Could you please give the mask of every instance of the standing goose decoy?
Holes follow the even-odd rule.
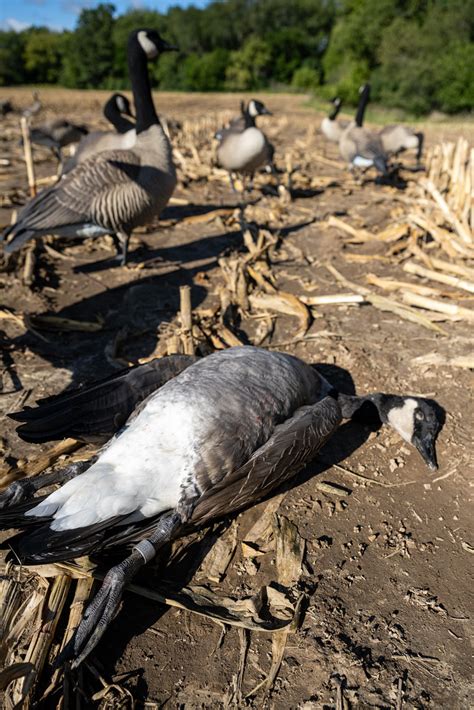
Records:
[[[399,124],[397,125],[390,125],[385,127],[378,132],[385,152],[390,155],[397,155],[405,150],[416,149],[416,160],[418,165],[420,165],[424,142],[424,136],[423,132],[416,132],[407,126]]]
[[[273,115],[261,102],[252,98],[247,107],[241,102],[241,115],[233,120],[228,127],[220,129],[215,135],[219,143],[217,150],[217,158],[219,165],[228,171],[232,188],[234,189],[232,173],[236,172],[249,175],[252,180],[254,172],[259,168],[273,161],[274,149],[267,139],[265,135],[256,125],[256,117],[262,115]]]
[[[42,436],[46,437],[49,427],[53,437],[73,432],[85,439],[95,430],[113,437],[92,461],[75,464],[62,471],[14,484],[0,496],[1,527],[25,529],[6,542],[15,558],[26,564],[48,563],[120,547],[132,547],[130,555],[108,572],[100,590],[85,613],[76,633],[59,662],[72,658],[76,667],[94,648],[115,615],[125,586],[141,567],[155,557],[158,549],[190,528],[203,526],[216,518],[229,515],[262,499],[310,461],[343,420],[352,416],[363,406],[373,406],[383,422],[389,424],[418,449],[431,469],[436,467],[435,442],[440,426],[434,404],[421,398],[379,394],[358,397],[339,394],[315,369],[295,357],[250,346],[220,351],[194,362],[185,356],[177,356],[176,377],[169,379],[172,356],[152,367],[136,368],[78,392],[51,400],[36,410],[28,410],[30,424],[36,419],[36,432],[40,431],[44,412]],[[70,479],[51,495],[33,499],[32,492],[64,478]],[[56,427],[62,417],[71,427]],[[141,389],[144,400],[137,405],[137,394]],[[156,376],[156,386],[150,395],[150,384]],[[139,385],[142,371],[144,386]]]
[[[357,168],[367,169],[373,166],[386,177],[388,175],[387,158],[381,139],[378,134],[374,132],[362,127],[365,112],[370,96],[370,85],[366,84],[361,87],[359,102],[355,118],[342,133],[339,142],[339,150],[342,158],[349,163],[350,169]]]
[[[136,113],[136,138],[133,149],[102,151],[78,165],[53,186],[45,190],[28,202],[18,216],[18,221],[4,232],[4,237],[11,237],[4,249],[7,253],[19,250],[28,240],[48,234],[69,237],[94,237],[112,233],[119,246],[119,264],[126,264],[128,243],[131,231],[137,226],[145,224],[160,213],[170,198],[176,185],[176,174],[170,144],[161,126],[154,108],[146,60],[156,58],[160,52],[173,49],[153,30],[142,29],[131,32],[128,43],[128,60]]]
[[[22,115],[28,119],[37,114],[38,114],[42,107],[42,103],[39,97],[39,92],[34,90],[33,94],[33,103],[29,106],[23,110]]]
[[[329,141],[338,143],[344,130],[349,126],[349,121],[345,120],[336,120],[342,105],[342,101],[338,96],[331,101],[333,108],[325,118],[321,121],[321,130],[323,134]]]
[[[62,164],[62,148],[72,144],[77,143],[88,134],[88,130],[87,126],[74,124],[64,118],[59,118],[44,123],[30,130],[30,139],[33,144],[40,145],[51,149],[58,161]]]
[[[107,101],[104,106],[103,113],[105,117],[114,127],[115,131],[93,131],[81,139],[73,156],[67,160],[63,167],[62,174],[68,173],[78,164],[86,160],[96,153],[106,150],[133,148],[136,138],[135,123],[125,117],[134,117],[127,97],[119,93],[114,93]]]

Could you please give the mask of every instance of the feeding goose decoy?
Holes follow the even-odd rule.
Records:
[[[198,527],[259,501],[309,463],[345,417],[350,418],[364,406],[373,406],[383,423],[387,423],[418,449],[431,469],[436,467],[435,441],[440,427],[435,406],[429,400],[378,393],[360,397],[340,394],[313,368],[294,356],[248,346],[221,351],[195,361],[184,356],[170,356],[150,369],[150,364],[112,377],[91,387],[50,400],[36,410],[28,410],[28,425],[36,420],[35,428],[43,438],[79,434],[86,441],[95,430],[114,438],[90,461],[78,463],[58,472],[16,483],[0,495],[0,526],[23,530],[4,544],[10,546],[14,558],[28,565],[69,559],[86,554],[98,554],[117,547],[131,547],[130,555],[107,573],[101,589],[87,609],[79,627],[60,661],[71,658],[76,666],[91,652],[115,615],[125,586],[141,567],[154,557],[158,549],[191,527]],[[67,483],[50,495],[34,499],[33,492],[62,478]],[[177,376],[168,378],[175,357]],[[136,404],[139,391],[144,400]],[[157,384],[150,394],[153,377]]]
[[[228,171],[232,187],[234,188],[232,173],[235,172],[250,176],[251,180],[255,171],[269,163],[273,163],[274,148],[269,142],[265,135],[256,125],[256,117],[263,115],[273,115],[262,102],[252,99],[246,107],[241,101],[241,115],[231,121],[230,125],[217,131],[215,136],[219,142],[217,149],[217,160],[220,166]]]
[[[321,130],[323,134],[329,141],[338,143],[343,132],[349,126],[349,121],[337,119],[339,113],[342,105],[342,101],[338,96],[331,101],[333,107],[327,116],[321,121]]]
[[[355,118],[342,133],[339,142],[339,149],[341,156],[349,165],[350,169],[357,168],[367,169],[373,166],[381,173],[385,176],[388,175],[387,156],[382,143],[381,139],[378,134],[363,127],[363,121],[365,112],[370,96],[370,85],[366,84],[361,87],[358,106]]]
[[[59,162],[62,163],[62,148],[72,144],[77,143],[88,134],[88,130],[87,126],[75,124],[64,118],[57,118],[30,129],[30,140],[34,144],[49,148],[53,153]]]
[[[126,117],[134,118],[129,100],[124,94],[114,93],[107,101],[104,106],[103,113],[105,117],[114,127],[115,131],[94,131],[83,137],[79,143],[73,156],[68,159],[63,167],[62,174],[66,174],[78,164],[86,160],[96,153],[106,150],[133,148],[136,138],[135,124]]]
[[[132,149],[102,151],[75,167],[53,186],[41,192],[26,204],[20,213],[17,222],[4,232],[4,238],[11,237],[3,249],[8,253],[19,250],[28,240],[48,234],[69,237],[94,237],[112,233],[119,247],[118,263],[125,264],[130,233],[135,227],[146,223],[159,214],[171,196],[176,184],[176,174],[170,144],[163,130],[154,107],[146,61],[156,58],[160,52],[173,49],[154,30],[142,29],[130,33],[128,44],[128,60],[136,113],[136,138]]]
[[[399,124],[397,125],[390,125],[386,126],[379,131],[379,135],[385,152],[390,155],[397,155],[405,150],[416,149],[416,159],[418,166],[420,163],[423,149],[424,139],[424,133],[415,131],[407,126]]]

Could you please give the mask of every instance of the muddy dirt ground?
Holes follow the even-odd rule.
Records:
[[[313,710],[336,708],[469,708],[472,702],[473,527],[470,497],[473,418],[472,371],[447,366],[421,365],[416,359],[434,352],[447,357],[468,354],[472,332],[464,322],[448,322],[446,337],[368,306],[322,306],[306,337],[294,338],[299,326],[291,316],[276,316],[273,334],[262,345],[287,351],[313,363],[324,363],[327,376],[346,390],[412,393],[435,398],[446,411],[446,422],[438,440],[439,471],[429,472],[416,452],[385,427],[375,432],[354,423],[344,425],[311,466],[297,477],[277,511],[294,523],[307,546],[299,590],[307,594],[300,630],[289,636],[284,658],[270,697],[259,693],[241,702],[242,707]],[[22,256],[0,275],[0,301],[4,306],[33,314],[54,314],[88,321],[102,320],[103,330],[91,333],[30,333],[13,321],[1,320],[2,360],[0,408],[3,459],[29,458],[39,449],[20,442],[6,413],[39,398],[112,373],[109,354],[119,341],[120,358],[133,363],[153,352],[162,326],[177,316],[180,284],[192,285],[193,309],[206,309],[216,304],[221,276],[217,260],[227,250],[243,248],[238,226],[228,230],[222,220],[188,223],[183,218],[238,203],[227,182],[198,180],[180,184],[175,194],[190,204],[166,209],[161,227],[132,236],[128,267],[110,269],[111,241],[108,237],[91,243],[53,243],[62,256],[43,250],[37,253],[36,277],[31,289],[21,283]],[[331,186],[298,194],[274,226],[272,208],[279,198],[253,193],[268,215],[265,226],[278,231],[282,258],[272,265],[278,287],[302,296],[343,292],[324,266],[329,261],[349,279],[363,284],[366,272],[400,279],[400,266],[386,257],[384,244],[349,245],[337,229],[320,226],[331,214],[376,232],[391,223],[395,209],[403,207],[404,189],[365,180],[359,187],[343,167],[319,161],[318,156],[337,162],[337,149],[307,129],[322,117],[305,106],[301,96],[274,95],[264,99],[277,118],[286,114],[288,121],[272,136],[272,118],[262,121],[276,145],[276,163],[283,163],[296,140],[307,140],[315,175],[335,178]],[[239,665],[240,645],[238,630],[230,628],[221,639],[221,626],[190,613],[166,608],[129,593],[118,616],[94,654],[108,679],[129,671],[132,676],[124,682],[140,707],[197,709],[229,707],[230,689]],[[19,159],[17,116],[3,119],[0,156],[12,162],[0,168],[3,195],[0,226],[9,224],[12,210],[25,202],[27,186],[24,165]],[[232,597],[244,596],[275,580],[274,551],[270,550],[249,566],[238,547],[222,582],[210,586]],[[156,108],[170,119],[193,119],[220,111],[235,112],[240,96],[156,94]],[[45,118],[60,113],[97,126],[105,93],[42,91]],[[243,682],[244,696],[268,674],[272,640],[267,634],[252,633]],[[427,144],[464,135],[473,143],[472,124],[427,124]],[[165,570],[166,579],[187,581],[200,562],[199,549],[195,557]],[[237,516],[239,541],[262,513],[265,502]],[[38,177],[53,174],[56,164],[44,149],[35,150]],[[19,108],[31,102],[28,90],[0,91]],[[239,334],[251,343],[256,334],[256,320],[243,317]],[[320,481],[340,485],[349,493],[343,497],[321,491]],[[140,576],[141,583],[152,587],[160,567],[151,565]]]

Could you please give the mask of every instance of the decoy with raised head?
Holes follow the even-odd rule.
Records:
[[[245,346],[217,352],[201,359],[181,355],[136,368],[79,391],[50,400],[36,410],[27,410],[28,429],[20,430],[21,435],[42,440],[71,434],[88,441],[98,431],[102,440],[108,436],[111,440],[92,460],[15,484],[0,495],[0,526],[23,530],[5,543],[12,551],[13,558],[27,564],[49,563],[118,548],[131,548],[130,555],[110,570],[60,660],[71,658],[76,666],[91,652],[115,615],[125,586],[141,567],[154,557],[158,549],[191,527],[198,527],[255,503],[273,491],[311,461],[344,418],[350,418],[367,405],[417,449],[431,468],[436,468],[435,441],[440,427],[435,404],[423,398],[381,394],[351,396],[338,393],[314,368],[291,355]],[[48,496],[34,498],[34,491],[62,479],[68,482]]]
[[[94,131],[83,137],[79,143],[74,154],[65,163],[62,171],[63,175],[69,172],[78,164],[85,161],[93,155],[104,150],[124,149],[133,148],[136,139],[135,122],[128,119],[134,118],[129,100],[124,94],[114,93],[107,101],[104,106],[103,113],[105,117],[114,127],[115,131]]]
[[[155,58],[162,52],[176,48],[167,44],[155,30],[141,29],[131,32],[128,42],[128,60],[136,113],[136,137],[133,148],[102,151],[78,165],[53,186],[41,192],[26,204],[19,214],[16,223],[6,229],[3,236],[9,239],[4,248],[7,253],[19,250],[28,240],[50,234],[67,237],[95,237],[110,233],[118,243],[119,263],[126,264],[129,238],[132,230],[156,217],[168,202],[176,185],[176,175],[170,143],[162,128],[153,103],[147,61]]]
[[[390,125],[386,126],[379,131],[379,135],[385,152],[389,155],[397,155],[405,150],[416,149],[416,159],[418,166],[420,163],[423,149],[424,139],[424,132],[416,132],[408,126],[399,125]]]
[[[355,118],[342,133],[339,142],[339,149],[341,156],[349,165],[351,169],[356,168],[368,169],[373,166],[381,173],[385,176],[388,175],[387,157],[381,139],[378,134],[363,127],[363,121],[365,112],[370,96],[370,85],[366,84],[361,87],[358,106]]]
[[[229,172],[232,188],[233,184],[232,173],[235,172],[252,177],[256,170],[273,161],[274,149],[264,134],[256,125],[257,116],[273,114],[261,102],[253,98],[246,106],[241,102],[241,115],[231,121],[230,125],[217,131],[215,136],[219,142],[217,149],[217,160],[220,166]]]
[[[327,116],[321,121],[321,130],[323,134],[329,141],[338,143],[343,132],[349,126],[349,121],[337,119],[339,113],[342,105],[342,101],[338,96],[331,101],[333,107]]]

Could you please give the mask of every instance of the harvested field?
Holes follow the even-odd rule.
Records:
[[[68,442],[44,459],[51,448],[21,443],[7,414],[42,397],[106,376],[116,369],[179,349],[205,352],[243,342],[286,351],[321,366],[322,373],[345,391],[410,393],[436,399],[446,412],[446,421],[437,443],[439,471],[428,471],[418,454],[387,427],[374,431],[353,422],[344,424],[316,461],[275,497],[180,543],[143,570],[102,642],[78,674],[53,675],[49,665],[75,621],[67,628],[69,607],[81,609],[93,586],[86,561],[72,570],[8,571],[1,600],[12,599],[6,626],[21,602],[31,599],[17,645],[0,633],[1,664],[30,662],[41,668],[40,640],[32,651],[30,641],[47,617],[51,639],[44,648],[42,673],[35,679],[31,667],[15,669],[31,683],[38,707],[114,707],[207,709],[241,707],[312,710],[355,708],[469,708],[472,695],[472,488],[474,256],[473,229],[474,133],[473,123],[427,123],[428,173],[414,171],[414,155],[405,155],[396,181],[375,181],[371,172],[357,182],[318,131],[321,115],[306,107],[302,96],[268,95],[264,101],[275,115],[260,121],[276,149],[277,178],[261,172],[243,211],[223,172],[211,167],[213,131],[236,113],[241,95],[155,94],[157,111],[167,119],[176,153],[179,183],[173,200],[155,225],[133,233],[128,267],[109,268],[114,246],[109,236],[86,243],[49,239],[3,260],[0,280],[2,363],[0,414],[2,421],[0,487],[22,475],[32,475],[60,456],[86,457],[87,450]],[[2,119],[0,225],[3,229],[27,198],[28,186],[19,140],[19,117],[11,114]],[[106,92],[43,90],[44,119],[60,113],[96,127]],[[40,183],[57,168],[48,150],[34,148],[36,176]],[[32,101],[29,89],[0,90],[19,109]],[[5,708],[22,700],[22,679],[10,683]],[[185,285],[191,287],[192,324],[180,303]],[[162,597],[181,603],[181,608],[158,603]],[[11,678],[0,672],[0,691]]]

